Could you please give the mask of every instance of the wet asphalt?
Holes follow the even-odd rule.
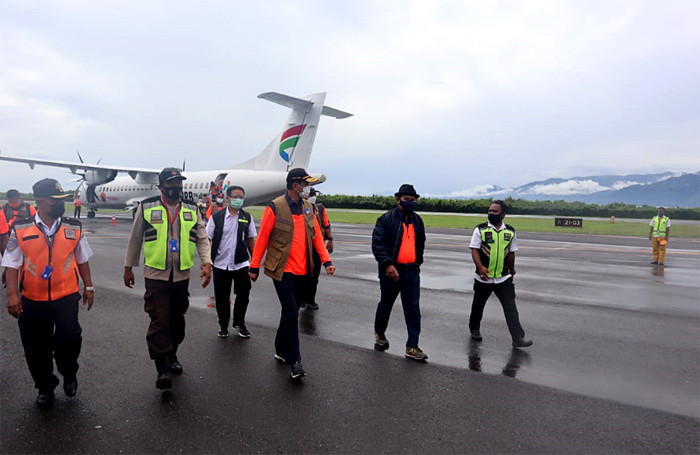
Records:
[[[470,343],[466,329],[471,291],[467,252],[468,232],[430,229],[425,264],[422,271],[423,348],[431,358],[423,364],[402,357],[406,333],[400,308],[395,308],[387,334],[392,346],[383,354],[372,349],[372,319],[379,293],[374,262],[368,249],[370,226],[335,226],[337,277],[321,277],[318,312],[300,312],[301,350],[308,376],[302,384],[291,383],[288,369],[274,361],[273,341],[280,308],[268,277],[262,277],[254,286],[247,322],[254,337],[217,339],[216,311],[208,307],[212,289],[201,290],[193,276],[186,338],[179,355],[185,369],[168,394],[155,390],[155,371],[144,344],[148,318],[142,307],[143,281],[138,274],[136,289],[123,287],[121,276],[128,221],[121,218],[115,227],[100,218],[84,222],[96,256],[91,261],[97,294],[93,311],[80,311],[84,337],[77,397],[66,399],[59,385],[56,403],[47,411],[34,407],[36,393],[24,361],[16,321],[7,314],[0,318],[2,349],[0,356],[0,453],[697,453],[700,448],[700,298],[698,241],[679,241],[670,246],[665,269],[651,267],[646,239],[620,239],[522,234],[516,288],[523,327],[536,344],[528,349],[512,349],[497,300],[490,300],[484,318],[482,343]]]

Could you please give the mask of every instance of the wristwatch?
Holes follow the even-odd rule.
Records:
[[[93,286],[85,286],[84,289],[84,291],[90,291],[94,292],[95,291],[95,287]]]

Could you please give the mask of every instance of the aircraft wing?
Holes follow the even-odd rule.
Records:
[[[84,172],[93,171],[97,174],[102,175],[121,172],[127,173],[138,183],[158,183],[158,177],[160,170],[140,168],[122,167],[107,166],[103,165],[59,161],[42,159],[18,157],[9,156],[0,154],[0,160],[25,163],[33,170],[36,164],[48,166],[67,168],[75,175],[79,170]]]

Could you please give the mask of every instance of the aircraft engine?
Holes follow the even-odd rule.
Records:
[[[85,172],[84,178],[88,185],[92,186],[104,184],[110,182],[114,180],[118,173],[118,171],[114,170],[90,170]]]

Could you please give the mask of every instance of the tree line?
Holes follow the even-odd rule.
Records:
[[[562,200],[540,200],[534,201],[522,199],[504,198],[510,214],[521,215],[543,215],[575,217],[609,217],[649,219],[657,213],[657,207],[648,205],[638,206],[633,204],[613,203],[605,205],[591,204],[580,202],[569,202]],[[419,198],[418,203],[418,210],[424,212],[470,213],[483,214],[487,212],[489,206],[493,199],[459,199],[437,198]],[[328,208],[388,210],[396,206],[396,197],[375,195],[370,196],[324,195],[318,196],[318,201]],[[700,220],[700,208],[665,207],[665,214],[672,219]]]

